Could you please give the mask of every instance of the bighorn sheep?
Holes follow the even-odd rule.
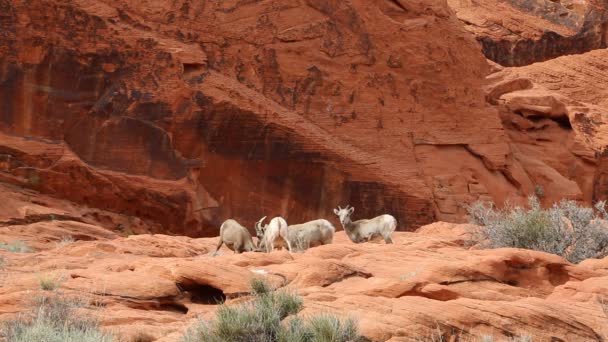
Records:
[[[397,223],[396,219],[393,216],[386,214],[378,216],[372,219],[364,219],[355,221],[351,221],[351,216],[354,211],[354,207],[349,207],[347,204],[347,207],[343,209],[338,206],[338,209],[334,209],[334,213],[340,218],[340,221],[349,239],[355,243],[365,242],[381,236],[387,244],[393,243],[391,236],[396,229]]]
[[[265,249],[267,253],[273,251],[275,247],[283,247],[287,248],[284,238],[280,234],[281,230],[287,227],[287,222],[281,217],[276,217],[271,220],[269,224],[263,226],[263,221],[267,218],[265,216],[257,222],[256,221],[255,227],[258,240],[258,250]]]
[[[315,220],[300,224],[287,226],[280,230],[280,234],[286,242],[290,252],[296,250],[305,250],[311,247],[332,243],[335,230],[334,226],[328,221],[324,219]]]
[[[219,241],[214,255],[216,255],[223,244],[226,244],[227,247],[235,252],[235,254],[239,254],[245,251],[249,252],[256,250],[250,234],[248,230],[233,219],[229,219],[222,223],[220,228]]]

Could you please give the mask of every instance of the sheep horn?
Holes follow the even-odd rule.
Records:
[[[268,216],[265,216],[259,220],[258,223],[262,223],[267,217]]]

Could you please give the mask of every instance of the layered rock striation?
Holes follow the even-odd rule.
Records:
[[[231,216],[249,227],[262,216],[282,215],[294,223],[322,217],[332,219],[335,205],[354,205],[357,218],[392,213],[403,231],[437,220],[460,221],[466,218],[465,204],[478,200],[520,203],[539,186],[545,189],[547,203],[565,197],[589,201],[602,198],[603,178],[601,121],[588,119],[584,125],[573,122],[576,93],[564,93],[565,100],[542,94],[521,94],[518,87],[540,89],[535,76],[523,81],[509,81],[518,69],[498,71],[487,63],[475,38],[459,20],[464,15],[453,3],[456,13],[444,1],[331,1],[195,2],[187,0],[151,2],[70,0],[26,2],[3,0],[0,21],[0,179],[4,182],[77,203],[115,218],[96,222],[112,229],[205,236],[216,235],[220,223]],[[526,124],[512,125],[531,104],[554,124],[542,124],[535,130],[551,137],[530,137]],[[593,79],[584,69],[602,68],[602,60],[592,60],[581,54],[572,84]],[[519,4],[521,11],[529,7],[530,23],[538,7]],[[598,117],[603,114],[605,103],[593,104]],[[586,13],[591,1],[571,10]]]
[[[543,61],[569,54],[578,54],[608,47],[608,3],[603,0],[586,0],[582,1],[564,0],[550,1],[536,0],[483,1],[477,0],[448,0],[449,5],[453,8],[467,30],[476,36],[482,46],[484,55],[488,58],[504,66],[521,66]]]

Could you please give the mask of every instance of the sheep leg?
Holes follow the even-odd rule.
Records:
[[[289,252],[292,252],[292,247],[290,242],[288,241],[290,240],[285,240],[287,245],[287,248]]]
[[[386,244],[393,244],[393,240],[392,240],[391,236],[385,236],[384,239]]]
[[[220,235],[219,242],[214,253],[213,252],[213,256],[216,256],[217,255],[219,250],[223,244],[223,240],[221,236]]]
[[[240,254],[245,251],[246,247],[246,242],[242,241],[239,241],[242,239],[238,239],[240,240],[234,243],[236,244],[233,245],[234,249],[234,254]]]

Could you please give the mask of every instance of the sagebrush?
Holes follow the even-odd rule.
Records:
[[[42,290],[49,291],[53,291],[59,288],[64,281],[65,280],[63,276],[51,275],[45,274],[47,275],[39,275],[38,277],[39,285]]]
[[[0,330],[0,337],[4,337],[7,342],[109,342],[113,341],[112,335],[102,332],[97,321],[80,313],[74,312],[85,305],[82,301],[59,294],[36,297],[33,312],[29,315],[22,315],[18,319],[3,324]]]
[[[0,241],[0,249],[2,249],[15,253],[27,253],[31,252],[31,248],[24,242],[19,240],[17,240],[10,243],[1,243]]]
[[[604,201],[597,202],[594,208],[580,206],[573,200],[563,200],[547,209],[542,208],[536,196],[531,196],[528,200],[529,208],[524,208],[517,206],[505,205],[504,209],[497,209],[492,203],[476,202],[467,208],[473,223],[483,226],[481,240],[485,241],[486,246],[492,248],[510,247],[536,250],[556,254],[564,257],[571,262],[576,263],[589,258],[601,258],[608,255],[608,224]]]
[[[247,303],[235,306],[220,305],[216,313],[216,318],[210,322],[200,321],[190,328],[182,339],[183,342],[247,342],[252,341],[275,342],[343,342],[360,340],[356,322],[352,319],[342,320],[335,316],[327,314],[313,317],[305,320],[296,315],[303,307],[302,297],[290,292],[272,289],[264,280],[254,279],[251,284],[255,298]]]

